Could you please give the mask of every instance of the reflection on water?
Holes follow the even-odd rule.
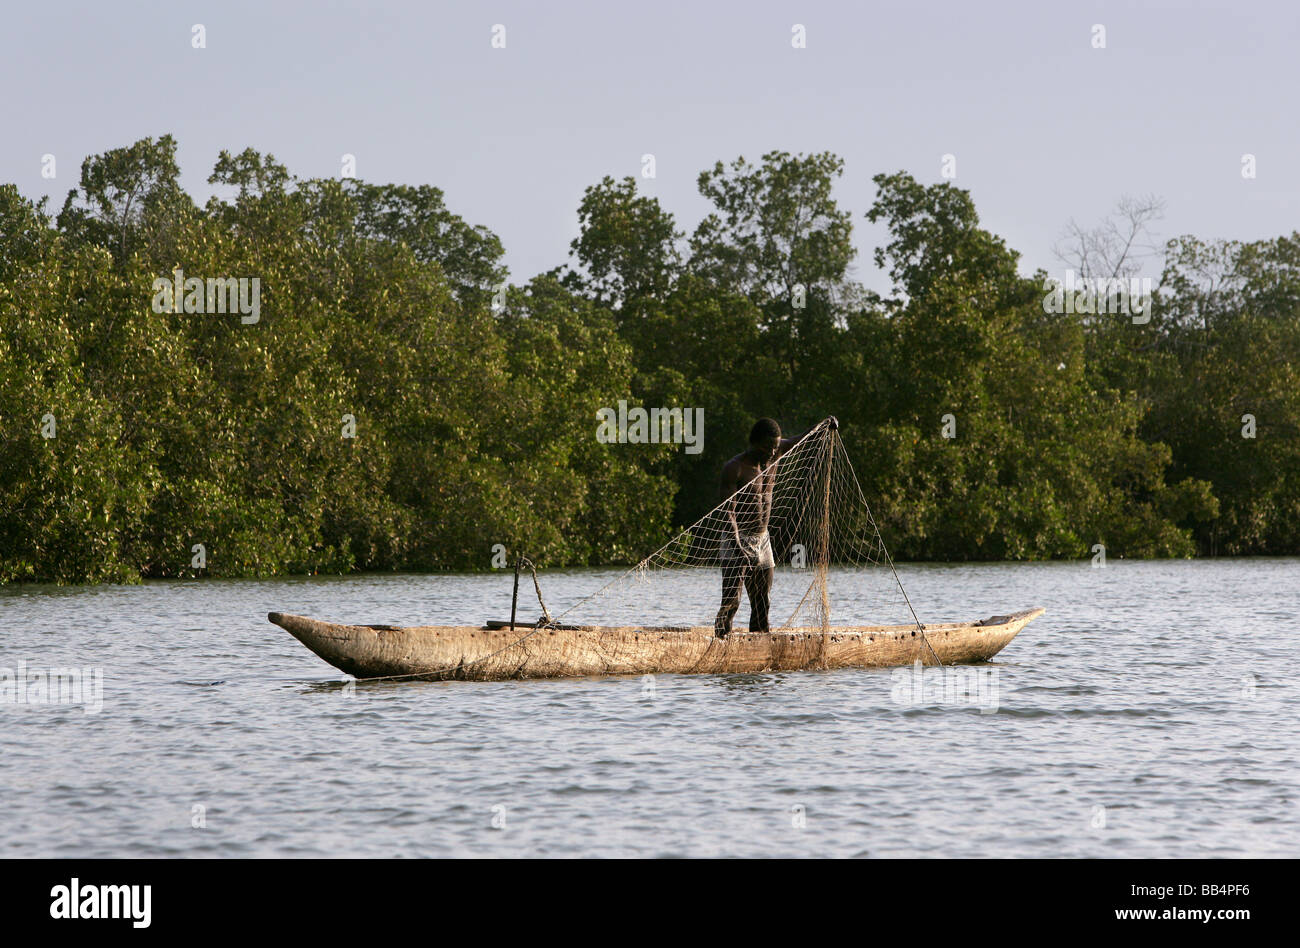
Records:
[[[777,690],[787,677],[786,673],[739,673],[705,676],[705,680],[711,685],[731,691],[758,694],[768,693]]]
[[[973,619],[1039,605],[1049,610],[996,658],[996,713],[939,694],[909,703],[893,669],[495,682],[348,681],[264,618],[271,609],[351,622],[442,625],[509,616],[511,578],[505,575],[369,576],[233,582],[189,581],[129,587],[0,589],[0,668],[71,666],[104,670],[103,708],[0,700],[0,853],[25,856],[556,855],[1291,856],[1297,851],[1300,755],[1293,667],[1300,598],[1300,560],[1229,561],[991,564],[900,567],[922,620]],[[611,607],[599,619],[645,624],[699,621],[716,609],[716,578],[702,573],[666,595],[639,598],[624,617]],[[888,598],[874,576],[835,576],[835,621],[906,621],[879,613]],[[580,600],[619,572],[584,570],[541,574],[542,591],[554,613]],[[775,587],[774,619],[803,592],[792,577]]]

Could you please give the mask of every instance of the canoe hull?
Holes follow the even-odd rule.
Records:
[[[328,663],[359,679],[402,676],[427,680],[494,680],[615,675],[752,673],[788,670],[902,666],[918,661],[930,666],[936,661],[913,626],[850,627],[755,633],[737,630],[725,639],[716,639],[711,628],[595,627],[531,630],[457,626],[396,627],[336,624],[273,611],[268,617]],[[944,665],[986,661],[998,653],[1031,621],[1045,611],[1040,608],[968,623],[949,623],[926,626],[926,638]]]

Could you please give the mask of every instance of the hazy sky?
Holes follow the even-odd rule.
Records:
[[[873,174],[904,169],[924,182],[940,181],[943,155],[956,155],[956,184],[971,190],[984,224],[1023,254],[1023,269],[1060,269],[1050,250],[1070,218],[1092,224],[1123,194],[1157,193],[1169,202],[1156,233],[1257,240],[1300,227],[1299,5],[1292,0],[1210,3],[1100,2],[1072,3],[530,2],[481,4],[398,3],[48,2],[7,4],[0,33],[0,75],[4,83],[0,181],[15,182],[28,197],[49,193],[56,211],[88,155],[168,132],[177,137],[185,187],[202,202],[211,191],[206,181],[219,149],[270,151],[298,176],[338,176],[344,153],[356,155],[356,176],[377,182],[428,183],[444,189],[451,210],[500,234],[514,281],[565,262],[583,189],[604,176],[640,175],[642,154],[654,154],[657,178],[640,182],[690,231],[706,211],[695,177],[716,160],[757,159],[767,150],[834,151],[847,162],[836,198],[854,213],[858,278],[880,290],[888,287],[870,257],[882,233],[861,218],[874,197]],[[56,156],[57,179],[41,178],[42,155]],[[1257,179],[1240,174],[1244,153],[1256,155]],[[792,25],[806,27],[807,48],[792,48]],[[192,25],[206,28],[206,49],[192,48]],[[1106,27],[1106,49],[1092,48],[1094,23]],[[506,26],[504,50],[491,46],[494,23]]]

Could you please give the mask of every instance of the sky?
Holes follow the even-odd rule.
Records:
[[[984,225],[1022,254],[1022,271],[1064,272],[1052,250],[1070,220],[1093,226],[1125,195],[1159,195],[1167,207],[1153,234],[1252,240],[1290,234],[1300,222],[1299,5],[1290,0],[1207,3],[1139,2],[1036,3],[576,2],[405,3],[70,2],[9,4],[0,27],[0,177],[33,198],[48,193],[57,212],[87,156],[167,132],[176,137],[184,187],[202,203],[214,190],[205,182],[220,149],[271,152],[298,177],[340,176],[345,155],[355,155],[356,176],[370,181],[437,185],[453,212],[500,235],[516,283],[567,261],[583,190],[606,176],[634,176],[689,232],[710,209],[695,187],[699,172],[742,155],[753,162],[769,151],[834,152],[846,163],[834,195],[854,216],[857,280],[884,292],[890,284],[871,259],[884,231],[862,218],[876,195],[872,175],[905,170],[926,184],[943,181],[944,155],[955,157],[955,185],[970,190]],[[1245,154],[1255,155],[1256,178],[1241,175]],[[41,177],[45,154],[54,156],[55,179]],[[654,179],[642,177],[644,155],[654,155]],[[194,25],[203,25],[204,48],[194,47]],[[805,47],[794,46],[796,24],[804,29]]]

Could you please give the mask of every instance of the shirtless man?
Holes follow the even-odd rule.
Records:
[[[722,602],[715,621],[715,635],[723,639],[731,632],[732,621],[739,607],[742,585],[748,595],[751,611],[749,630],[753,632],[769,632],[768,609],[775,564],[768,528],[774,490],[776,461],[800,439],[782,439],[779,424],[770,418],[761,418],[754,424],[749,437],[749,449],[728,461],[723,468],[720,487],[720,500],[726,503],[722,538],[719,552],[722,568]],[[832,430],[838,429],[838,421],[832,416],[825,421]]]

